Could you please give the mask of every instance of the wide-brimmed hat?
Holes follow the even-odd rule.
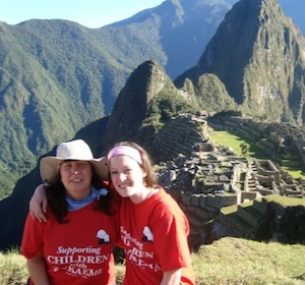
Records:
[[[40,162],[40,174],[43,181],[47,183],[53,183],[57,181],[59,174],[59,166],[63,161],[68,160],[87,161],[91,163],[96,173],[100,179],[106,179],[108,176],[108,169],[106,159],[103,157],[95,159],[91,151],[89,146],[81,139],[71,141],[62,143],[57,146],[56,152],[56,156],[50,156],[42,158]]]

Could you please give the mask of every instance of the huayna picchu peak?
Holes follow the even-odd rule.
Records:
[[[201,89],[200,82],[202,77],[206,74],[215,74],[223,83],[229,96],[233,98],[243,114],[255,116],[274,121],[284,121],[304,125],[305,119],[304,107],[305,93],[305,39],[289,18],[285,16],[276,0],[241,0],[235,4],[227,14],[207,46],[202,56],[196,65],[177,78],[176,82],[178,86],[182,86],[186,78],[191,79],[199,97],[207,98],[211,95]]]

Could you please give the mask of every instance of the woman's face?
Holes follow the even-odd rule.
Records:
[[[92,167],[90,162],[84,161],[65,161],[61,163],[60,168],[59,168],[61,180],[69,196],[74,199],[79,200],[83,199],[89,195],[91,187],[92,173]]]
[[[138,163],[138,162],[131,158],[127,156],[115,156],[110,159],[110,174],[112,182],[117,192],[123,197],[127,197],[131,198],[134,197],[141,196],[145,188],[144,182],[144,178],[146,174]]]

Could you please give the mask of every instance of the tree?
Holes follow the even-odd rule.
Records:
[[[247,157],[249,153],[250,148],[249,144],[242,142],[244,143],[242,143],[238,146],[240,146],[242,156],[243,156]]]

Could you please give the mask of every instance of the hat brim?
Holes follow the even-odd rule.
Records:
[[[40,164],[40,175],[43,182],[51,184],[55,183],[58,180],[59,176],[59,166],[64,160],[57,157],[51,156],[47,157],[45,157],[41,159]],[[103,157],[98,159],[84,160],[90,162],[92,165],[94,170],[98,177],[102,180],[108,179],[109,175],[109,172],[106,158],[104,157]],[[79,159],[74,159],[77,160],[81,160]]]

